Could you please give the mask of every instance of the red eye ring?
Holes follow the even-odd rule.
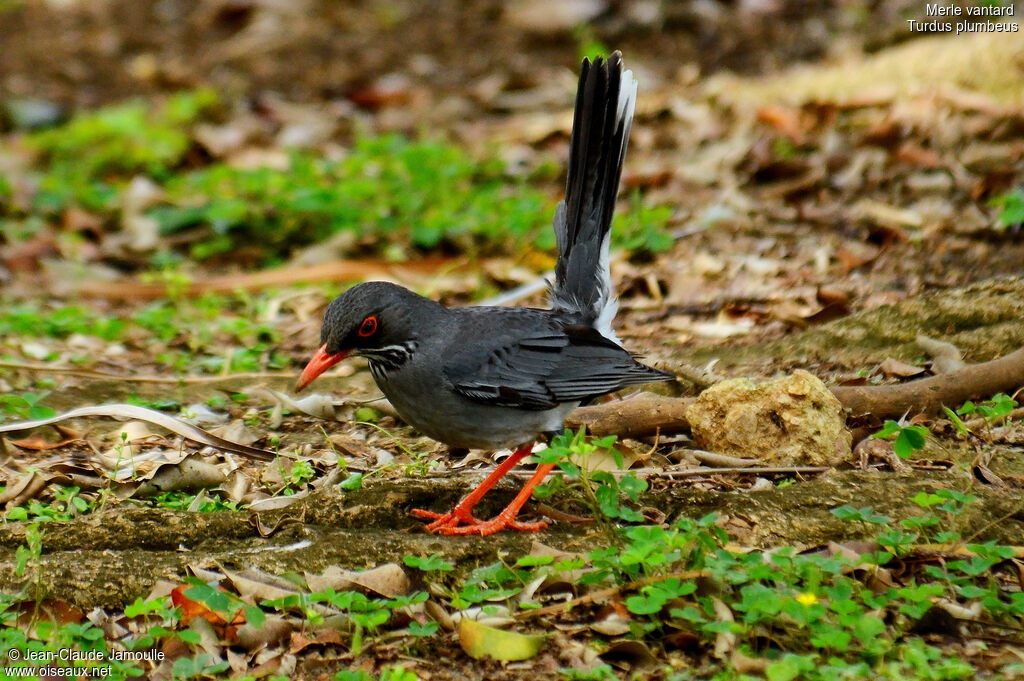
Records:
[[[376,333],[378,325],[377,318],[372,315],[364,319],[357,332],[360,337],[369,337]]]

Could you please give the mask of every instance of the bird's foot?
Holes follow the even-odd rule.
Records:
[[[428,531],[448,536],[457,536],[474,535],[487,536],[506,529],[528,532],[535,532],[547,528],[547,523],[543,521],[533,522],[520,521],[515,519],[515,514],[507,514],[503,512],[490,520],[482,521],[468,514],[460,515],[458,509],[446,514],[442,514],[419,509],[415,509],[411,512],[418,517],[434,520],[425,527]]]
[[[446,528],[455,528],[461,525],[474,526],[483,522],[473,516],[469,510],[463,510],[457,507],[449,513],[439,513],[421,509],[412,509],[411,514],[420,518],[429,519],[433,521],[426,526],[427,530],[433,532],[441,532]]]

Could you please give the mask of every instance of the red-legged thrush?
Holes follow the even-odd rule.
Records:
[[[483,483],[447,514],[416,510],[415,515],[431,519],[429,530],[445,534],[491,534],[502,529],[539,530],[546,524],[519,522],[515,517],[553,465],[541,465],[513,502],[494,519],[482,522],[471,515],[472,507],[498,480],[528,454],[538,436],[559,432],[568,413],[584,402],[631,385],[670,380],[674,376],[639,363],[619,343],[610,326],[617,310],[609,273],[609,235],[636,99],[636,85],[631,71],[623,71],[621,53],[615,52],[607,59],[583,60],[575,106],[565,198],[557,207],[553,221],[558,250],[554,284],[550,288],[551,310],[516,307],[468,307],[448,308],[392,283],[372,282],[357,285],[334,300],[326,311],[321,333],[321,346],[300,375],[296,389],[301,390],[326,370],[352,353],[366,357],[376,384],[405,421],[428,436],[453,446],[475,448],[518,448]]]

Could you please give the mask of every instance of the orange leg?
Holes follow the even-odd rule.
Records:
[[[504,529],[513,529],[523,531],[538,531],[547,527],[547,522],[522,522],[515,519],[518,513],[532,495],[535,489],[555,466],[555,464],[543,464],[538,466],[534,474],[514,499],[504,510],[491,520],[467,526],[453,526],[440,529],[440,533],[448,535],[464,535],[477,534],[484,536],[496,533]]]
[[[546,523],[520,523],[514,519],[516,514],[531,496],[534,489],[551,469],[551,466],[541,466],[513,502],[493,520],[484,522],[472,516],[472,509],[489,490],[510,470],[532,452],[532,443],[519,448],[496,468],[481,484],[466,497],[450,512],[445,514],[419,509],[412,509],[412,515],[433,520],[427,526],[427,530],[447,535],[456,534],[491,534],[504,527],[526,531],[536,531],[545,527]],[[493,524],[501,517],[505,518],[500,528]],[[540,476],[541,469],[546,469]]]

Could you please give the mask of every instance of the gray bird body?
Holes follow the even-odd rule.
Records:
[[[370,366],[377,385],[405,421],[427,436],[456,447],[495,449],[516,446],[533,441],[538,434],[561,430],[565,417],[579,402],[561,403],[549,408],[524,409],[473,398],[458,390],[454,381],[460,373],[473,373],[468,367],[479,362],[485,367],[497,344],[507,347],[515,341],[508,332],[510,318],[503,314],[495,317],[493,310],[518,315],[518,308],[474,308],[448,309],[434,303],[433,309],[427,311],[431,333],[423,335],[417,343],[416,353],[432,360],[408,362],[399,367],[390,367],[368,355]],[[523,321],[535,322],[534,315],[526,314]],[[460,348],[456,356],[452,352],[453,343]],[[491,333],[496,327],[507,332]],[[536,312],[524,309],[524,313]]]
[[[357,285],[334,300],[326,312],[321,335],[323,346],[300,380],[302,387],[350,351],[367,358],[376,383],[403,419],[426,435],[454,446],[496,449],[533,442],[539,434],[561,431],[565,417],[578,405],[627,386],[674,379],[672,375],[641,364],[618,344],[610,325],[616,310],[608,268],[609,232],[635,103],[636,87],[631,72],[622,70],[621,57],[617,52],[606,61],[583,62],[576,105],[565,199],[557,208],[553,225],[559,252],[551,293],[552,309],[496,307],[448,308],[391,283],[373,282]]]

